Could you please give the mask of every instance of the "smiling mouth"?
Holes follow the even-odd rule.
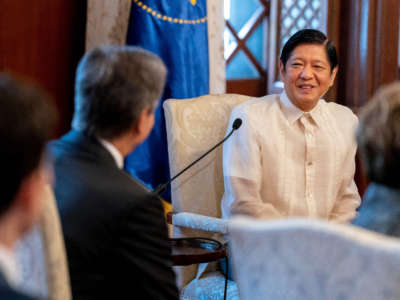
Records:
[[[309,91],[313,89],[315,87],[312,85],[304,84],[302,85],[298,85],[297,87],[302,90],[307,91]]]

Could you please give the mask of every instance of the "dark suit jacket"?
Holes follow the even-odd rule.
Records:
[[[17,291],[10,287],[3,274],[0,271],[0,300],[32,300],[36,299],[32,297]]]
[[[119,169],[110,153],[94,138],[77,131],[71,131],[59,140],[50,143],[49,148],[54,159],[55,179],[55,194],[60,213],[66,247],[72,287],[73,299],[178,299],[178,293],[175,283],[175,275],[171,268],[170,249],[168,243],[167,230],[162,205],[159,199],[147,192],[125,172]]]
[[[353,222],[353,224],[361,227],[387,235],[400,237],[400,191],[389,187],[374,183],[371,183],[364,195],[357,218]]]

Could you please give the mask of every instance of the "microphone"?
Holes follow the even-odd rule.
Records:
[[[152,192],[154,194],[158,196],[159,196],[164,192],[166,188],[169,184],[183,173],[194,165],[206,156],[220,145],[226,141],[233,133],[235,130],[239,129],[242,124],[242,120],[240,118],[236,118],[232,124],[232,128],[228,135],[205,153],[186,167],[173,177],[165,183],[163,184],[158,185]]]

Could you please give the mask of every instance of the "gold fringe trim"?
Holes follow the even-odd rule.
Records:
[[[207,21],[207,17],[199,18],[201,19],[190,20],[186,19],[174,18],[169,16],[163,15],[155,10],[149,7],[141,1],[139,0],[132,0],[136,5],[146,12],[150,14],[154,17],[164,21],[172,23],[185,24],[192,24],[192,25],[204,23]],[[173,1],[177,1],[175,0],[170,0]]]

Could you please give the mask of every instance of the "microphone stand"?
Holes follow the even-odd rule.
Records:
[[[213,147],[193,162],[178,173],[168,181],[166,183],[158,185],[153,191],[152,193],[158,196],[160,196],[165,190],[168,185],[179,176],[199,161],[206,156],[216,148],[227,140],[233,133],[233,132],[239,128],[241,124],[241,119],[236,119],[233,125],[231,130],[227,136]],[[237,120],[240,120],[240,122],[237,122]]]

